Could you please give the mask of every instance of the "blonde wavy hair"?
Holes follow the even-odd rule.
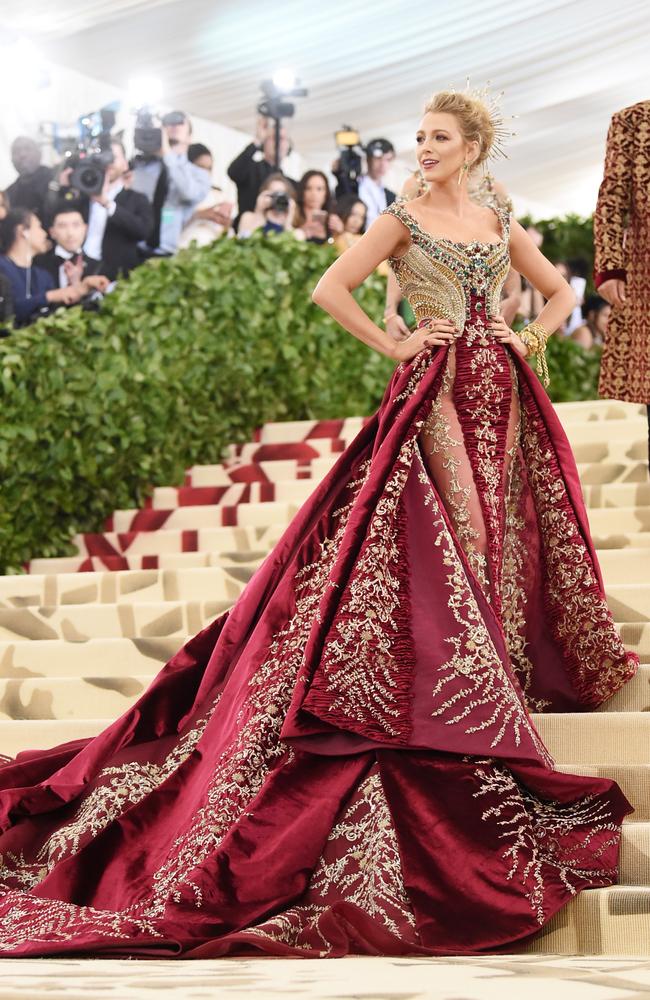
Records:
[[[490,154],[495,138],[495,128],[488,105],[478,98],[465,94],[453,91],[442,91],[433,95],[424,107],[424,113],[450,113],[456,118],[461,132],[466,142],[476,141],[479,146],[479,152],[471,167],[476,167],[485,162]]]

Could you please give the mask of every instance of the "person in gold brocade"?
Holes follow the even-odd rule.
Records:
[[[478,204],[500,208],[508,212],[512,212],[512,202],[505,188],[491,174],[475,171],[468,177],[468,192],[472,200]],[[409,336],[411,331],[399,311],[402,295],[396,278],[392,271],[388,270],[387,277],[386,305],[384,315],[384,322],[387,332],[397,340],[401,340]],[[500,307],[509,324],[513,322],[519,310],[522,286],[520,276],[511,268],[503,287],[503,296]],[[404,183],[400,197],[403,201],[409,201],[425,193],[428,186],[419,170],[415,170]]]
[[[650,99],[620,110],[613,115],[608,132],[604,173],[594,217],[594,281],[600,295],[613,306],[603,350],[599,387],[599,395],[650,405]]]

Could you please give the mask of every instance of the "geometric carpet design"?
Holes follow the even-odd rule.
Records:
[[[140,696],[157,672],[186,639],[231,605],[313,489],[363,425],[361,417],[338,421],[277,423],[263,426],[251,442],[229,448],[222,464],[191,467],[182,486],[157,488],[143,510],[116,510],[99,533],[77,535],[75,557],[31,560],[26,574],[0,577],[0,753],[7,754],[96,734]],[[526,952],[550,952],[560,955],[650,955],[650,487],[647,470],[647,426],[644,407],[617,402],[591,401],[556,406],[577,458],[592,530],[601,563],[609,604],[626,646],[639,654],[642,666],[635,680],[595,713],[536,716],[534,721],[560,768],[578,773],[615,777],[637,810],[624,824],[620,886],[584,892],[559,913]]]

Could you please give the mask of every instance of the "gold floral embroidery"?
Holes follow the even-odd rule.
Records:
[[[510,880],[518,878],[540,927],[548,916],[545,910],[545,878],[559,879],[565,888],[574,896],[581,887],[578,883],[583,880],[588,887],[611,884],[615,879],[617,871],[605,868],[598,870],[583,864],[584,860],[597,859],[620,840],[620,825],[612,821],[611,812],[606,802],[592,794],[568,803],[541,800],[517,781],[509,770],[492,759],[464,759],[476,765],[475,776],[480,786],[473,794],[475,798],[489,797],[494,802],[482,812],[482,819],[498,825],[500,839],[508,843],[501,857],[511,865],[506,877]],[[584,829],[588,830],[580,840],[567,844],[569,836]]]
[[[460,628],[458,635],[446,638],[453,651],[449,660],[437,668],[438,679],[432,691],[434,705],[439,702],[432,712],[433,717],[444,717],[447,725],[466,723],[465,734],[495,730],[490,746],[497,748],[509,730],[517,747],[524,732],[531,741],[541,760],[551,766],[552,760],[534,728],[523,704],[498,655],[433,492],[430,480],[420,457],[417,477],[426,490],[425,503],[432,508],[437,544],[443,547],[445,565],[449,568],[446,583],[449,591],[448,606]],[[477,709],[489,709],[489,715],[484,721],[472,724],[472,718]],[[446,690],[450,685],[454,692],[443,701]]]
[[[332,946],[319,929],[319,918],[332,905],[326,901],[338,897],[354,905],[395,935],[400,936],[405,925],[414,930],[415,920],[403,881],[401,861],[395,830],[376,763],[330,833],[324,851],[313,873],[306,894],[306,900],[250,929],[247,933],[281,942],[296,948],[312,949],[314,936],[320,940],[325,955]]]

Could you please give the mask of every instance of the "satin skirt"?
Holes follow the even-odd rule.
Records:
[[[578,891],[616,882],[621,821],[631,807],[614,781],[557,772],[529,713],[590,710],[606,700],[632,676],[638,663],[620,644],[605,598],[574,462],[565,434],[536,377],[507,347],[473,333],[446,349],[427,350],[396,369],[380,407],[313,493],[231,610],[194,637],[169,661],[137,703],[96,738],[22,754],[0,766],[0,951],[8,955],[92,954],[206,957],[222,955],[471,954],[508,948],[534,934]]]

